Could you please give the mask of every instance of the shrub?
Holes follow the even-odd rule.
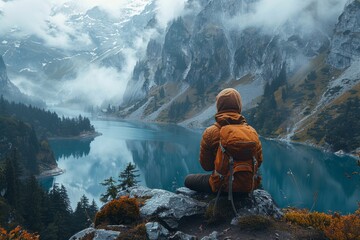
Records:
[[[0,228],[0,240],[38,240],[40,239],[39,235],[35,234],[28,233],[28,232],[24,230],[19,226],[17,226],[17,227],[9,232],[2,228]]]
[[[140,210],[136,198],[121,197],[123,198],[113,200],[107,204],[96,214],[95,219],[95,227],[101,224],[112,225],[126,224],[130,224],[134,222],[140,218]]]
[[[315,212],[311,213],[306,210],[292,210],[288,211],[285,215],[285,220],[307,227],[313,227],[320,230],[324,232],[327,238],[336,240],[337,239],[357,240],[360,239],[360,207],[354,214],[344,215],[343,216],[337,213],[333,214],[334,215],[328,214]]]
[[[360,209],[353,214],[342,216],[341,216],[337,214],[333,216],[331,223],[328,228],[325,229],[325,235],[330,239],[360,239]]]
[[[310,227],[310,226],[323,231],[325,230],[325,228],[329,226],[331,221],[332,216],[328,214],[316,212],[310,212],[307,210],[291,210],[287,212],[286,211],[285,218],[286,220],[293,223],[306,227]]]

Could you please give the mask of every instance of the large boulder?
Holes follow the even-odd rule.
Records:
[[[141,217],[147,218],[156,217],[165,223],[168,227],[172,229],[176,229],[179,225],[179,221],[186,217],[204,214],[206,209],[207,204],[205,203],[181,194],[173,193],[165,190],[155,189],[151,189],[143,187],[139,187],[137,188],[133,188],[130,192],[130,197],[150,198],[144,202],[146,203],[140,208]]]
[[[163,226],[157,222],[149,222],[145,224],[146,229],[147,237],[149,240],[164,240],[169,238],[170,234],[170,232]]]
[[[69,240],[80,240],[85,238],[86,237],[92,236],[93,238],[91,239],[96,240],[113,240],[117,239],[121,232],[108,230],[101,229],[97,229],[90,227],[79,232],[72,236]]]

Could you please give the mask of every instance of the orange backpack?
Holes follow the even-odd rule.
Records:
[[[260,178],[257,177],[258,164],[256,157],[256,152],[260,147],[260,141],[257,132],[250,126],[246,124],[233,124],[222,126],[215,124],[216,126],[220,128],[220,136],[219,145],[215,160],[215,174],[219,175],[219,182],[217,188],[219,196],[221,191],[225,191],[229,193],[228,199],[232,201],[233,205],[233,200],[232,193],[235,192],[252,193],[253,190],[258,187]]]

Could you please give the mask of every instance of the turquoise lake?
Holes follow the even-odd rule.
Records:
[[[99,203],[100,195],[106,190],[100,183],[106,178],[112,176],[116,178],[129,162],[135,163],[139,170],[139,184],[152,188],[159,188],[173,191],[177,188],[183,186],[184,177],[190,173],[204,172],[198,163],[199,147],[202,131],[192,131],[176,125],[166,125],[121,121],[104,121],[96,120],[92,122],[98,132],[103,134],[92,140],[54,140],[50,142],[58,162],[59,167],[65,170],[65,174],[40,180],[45,187],[50,188],[54,183],[63,184],[67,189],[73,209],[83,194]],[[360,199],[360,168],[356,163],[355,159],[347,156],[341,157],[312,147],[296,144],[285,143],[277,141],[261,139],[263,147],[264,160],[261,170],[263,180],[262,187],[270,193],[280,207],[290,206],[315,210],[324,212],[337,211],[344,213],[354,212]]]

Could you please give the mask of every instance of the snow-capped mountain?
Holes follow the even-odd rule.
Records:
[[[70,2],[51,8],[51,15],[57,17],[66,19],[64,28],[68,35],[63,36],[60,27],[48,20],[47,26],[47,35],[54,35],[55,43],[49,44],[44,37],[33,34],[29,34],[19,37],[18,33],[21,29],[12,28],[9,32],[0,37],[0,53],[3,57],[7,65],[9,76],[24,90],[31,94],[38,94],[51,101],[51,98],[62,98],[69,90],[61,83],[76,79],[79,74],[91,64],[106,68],[113,68],[120,72],[126,63],[126,50],[135,48],[135,40],[140,37],[149,20],[154,17],[155,6],[153,1],[145,0],[124,1],[124,7],[120,8],[116,16],[99,6],[95,6],[85,11],[81,11],[75,2]],[[136,56],[136,48],[134,51]]]

